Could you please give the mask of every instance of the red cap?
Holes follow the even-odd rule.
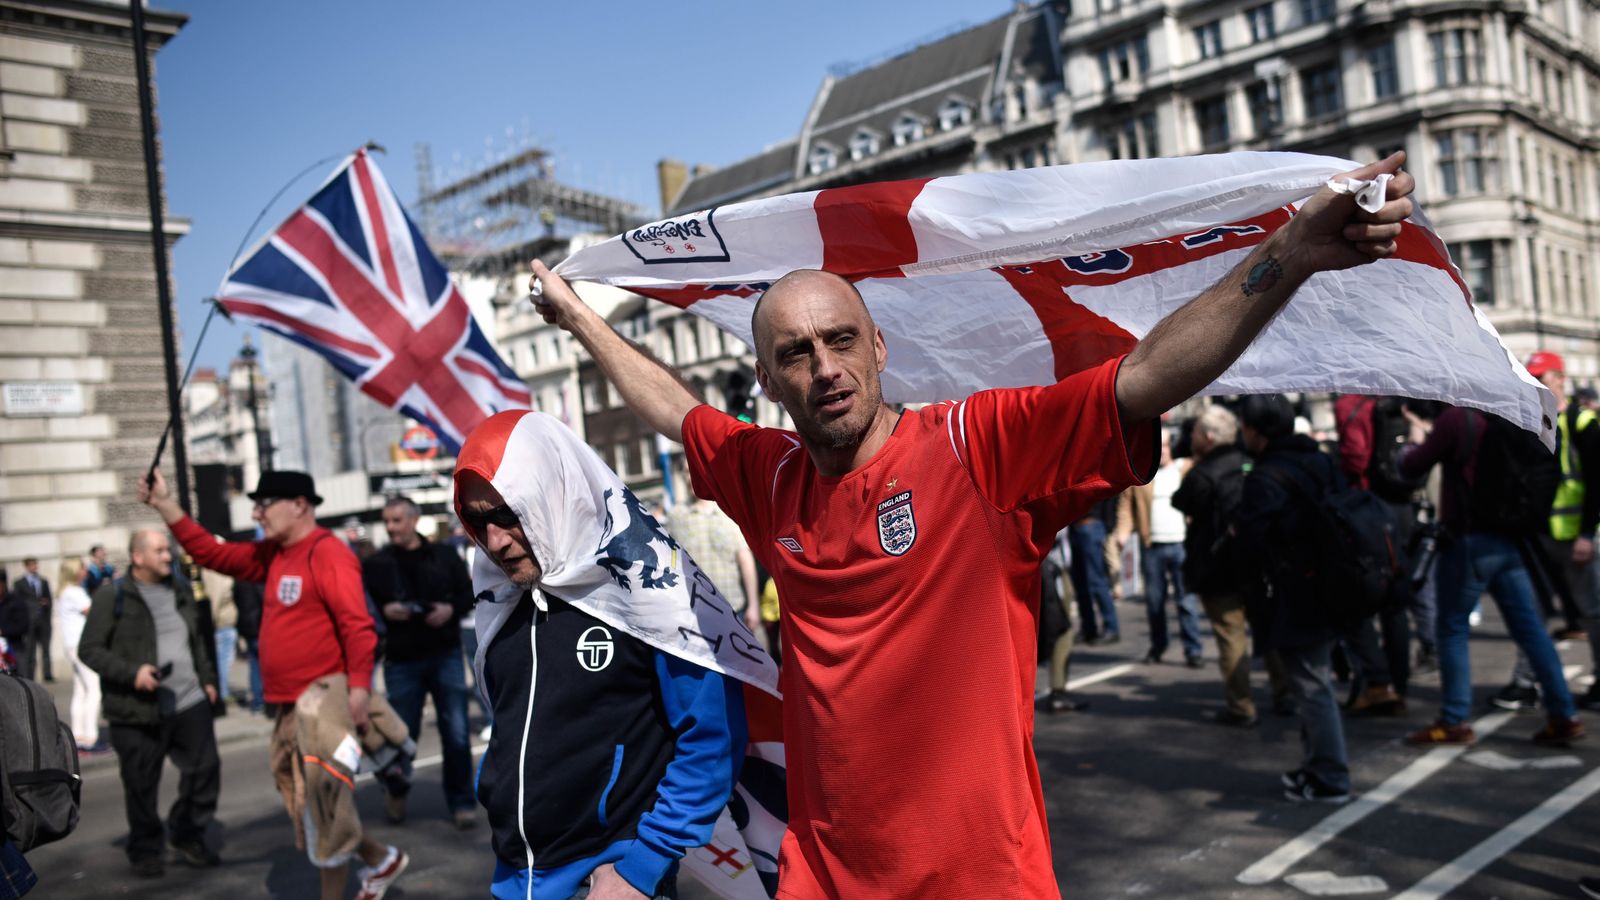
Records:
[[[1542,377],[1546,372],[1553,371],[1564,373],[1564,363],[1561,357],[1556,353],[1542,350],[1532,354],[1527,363],[1526,367],[1531,375],[1537,378]]]

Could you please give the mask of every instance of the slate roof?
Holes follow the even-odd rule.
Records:
[[[687,183],[673,203],[668,215],[704,209],[728,200],[736,200],[792,178],[796,164],[797,140],[790,139],[767,149],[753,156],[693,178]]]
[[[798,158],[799,147],[827,143],[845,155],[852,136],[863,127],[877,132],[883,149],[892,148],[894,124],[908,112],[924,120],[927,137],[937,136],[939,109],[953,96],[971,106],[971,122],[986,120],[997,77],[1031,78],[1042,84],[1060,84],[1062,76],[1052,16],[1042,7],[1013,12],[920,46],[850,74],[824,81],[813,104],[811,125],[802,135],[725,167],[691,179],[673,204],[670,215],[772,192],[801,173],[805,161]]]

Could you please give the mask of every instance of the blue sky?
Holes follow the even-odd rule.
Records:
[[[429,143],[436,169],[471,164],[527,135],[556,153],[557,177],[656,207],[655,162],[664,156],[721,166],[795,134],[829,65],[876,59],[961,23],[978,24],[1012,8],[1006,0],[973,0],[645,3],[385,2],[282,0],[260,3],[153,0],[155,6],[189,14],[189,23],[157,56],[158,103],[169,210],[192,221],[192,232],[175,246],[175,278],[186,357],[205,315],[201,300],[214,292],[254,217],[286,180],[314,161],[351,150],[370,138],[389,148],[379,162],[404,203],[417,197],[413,145]],[[200,364],[223,367],[242,343],[243,329],[214,322]],[[332,166],[320,167],[290,189],[251,238],[272,227],[310,194]]]

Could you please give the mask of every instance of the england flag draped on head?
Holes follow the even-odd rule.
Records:
[[[476,477],[493,486],[517,517],[542,572],[532,591],[554,596],[657,649],[744,683],[750,739],[739,785],[718,823],[711,843],[686,855],[684,869],[730,900],[756,900],[771,895],[776,884],[777,854],[787,822],[777,668],[724,596],[598,455],[555,417],[526,410],[496,414],[471,433],[458,458],[455,479],[457,516],[463,479]],[[487,649],[526,589],[514,583],[481,549],[472,570],[479,644],[473,664],[481,687]]]

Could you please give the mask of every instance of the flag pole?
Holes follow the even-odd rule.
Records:
[[[153,102],[144,19],[144,0],[129,2],[138,94],[153,254],[158,300],[169,416],[168,431],[176,436],[174,444],[175,484],[178,502],[186,514],[191,511],[187,454],[183,428],[174,317],[170,287],[162,194],[153,116]],[[164,432],[152,470],[152,476],[166,442]]]
[[[179,394],[189,381],[201,347],[213,318],[219,313],[230,322],[234,321],[231,315],[214,296],[205,300],[210,307],[192,351],[179,385]],[[160,438],[156,452],[146,477],[152,483],[169,438],[179,420],[178,412],[175,408],[169,416],[169,420]],[[175,458],[178,453],[175,446]]]

